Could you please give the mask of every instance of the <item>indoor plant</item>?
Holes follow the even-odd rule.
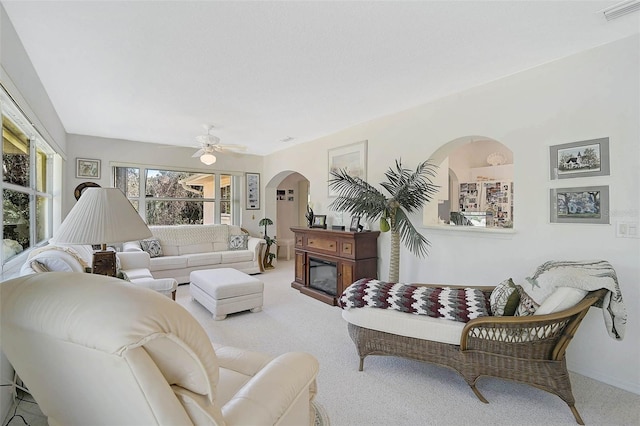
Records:
[[[264,226],[264,233],[263,238],[266,243],[266,247],[263,258],[263,266],[265,270],[275,268],[272,264],[273,260],[276,256],[276,254],[271,252],[271,246],[276,244],[276,236],[272,237],[268,236],[267,229],[268,225],[273,225],[273,221],[269,218],[264,217],[259,222],[259,226]]]
[[[334,210],[345,211],[354,216],[360,216],[368,220],[380,220],[380,228],[382,232],[391,231],[391,244],[389,282],[399,282],[399,245],[400,239],[411,252],[420,257],[426,256],[428,252],[429,241],[417,231],[409,219],[408,214],[413,213],[429,202],[437,191],[438,186],[433,184],[430,178],[435,176],[435,166],[427,160],[419,164],[414,172],[402,167],[401,160],[396,160],[394,169],[390,167],[385,174],[387,181],[380,184],[391,196],[387,197],[381,192],[360,178],[350,176],[346,170],[331,171],[331,177],[329,181],[329,187],[338,193],[337,197],[329,206]]]

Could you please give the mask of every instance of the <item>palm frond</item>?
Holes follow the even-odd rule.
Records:
[[[336,171],[331,171],[331,178],[329,181],[329,187],[333,190],[338,193],[338,197],[328,206],[333,210],[344,211],[354,216],[361,216],[371,220],[377,219],[384,211],[386,204],[386,199],[382,193],[372,186],[360,178],[349,176],[345,169]]]
[[[421,234],[417,231],[402,209],[397,209],[396,214],[396,228],[400,236],[400,239],[410,251],[420,258],[428,256],[428,247],[430,246],[430,242]]]
[[[423,207],[425,203],[431,201],[438,188],[430,178],[435,176],[436,166],[428,160],[421,163],[417,166],[415,171],[403,168],[401,160],[395,160],[395,167],[390,167],[385,174],[387,181],[380,184],[389,194],[389,198],[368,183],[359,178],[350,176],[345,170],[332,171],[330,174],[329,187],[339,195],[329,206],[333,210],[344,211],[356,216],[362,216],[369,220],[377,220],[382,214],[393,218],[390,224],[393,231],[397,232],[402,242],[411,252],[420,257],[428,256],[429,241],[416,230],[407,215]]]
[[[413,173],[408,169],[403,168],[401,161],[396,160],[396,170],[390,168],[385,174],[389,182],[384,182],[380,184],[391,194],[393,202],[395,201],[406,210],[411,213],[422,207],[425,203],[429,202],[437,191],[438,186],[433,184],[429,176],[435,176],[435,168],[438,168],[428,160],[419,164]]]

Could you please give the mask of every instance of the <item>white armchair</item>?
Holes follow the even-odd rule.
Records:
[[[141,251],[137,252],[121,252],[117,254],[120,266],[120,271],[125,279],[138,286],[148,288],[157,291],[170,297],[175,300],[178,282],[173,278],[163,278],[155,279],[152,275],[149,269],[150,265],[150,255],[146,252]]]
[[[192,425],[303,425],[311,423],[310,408],[314,396],[318,361],[307,353],[287,353],[274,359],[267,355],[226,347],[214,348],[200,324],[180,305],[157,293],[136,287],[118,279],[97,275],[59,272],[19,277],[0,284],[2,346],[7,357],[36,400],[51,425]]]

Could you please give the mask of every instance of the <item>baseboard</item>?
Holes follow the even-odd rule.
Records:
[[[567,366],[568,370],[615,387],[640,395],[640,384],[614,378],[604,373],[592,370],[593,368],[576,363],[567,361]]]

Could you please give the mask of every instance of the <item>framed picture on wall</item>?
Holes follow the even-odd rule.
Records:
[[[100,179],[101,175],[101,160],[97,159],[76,158],[76,178],[83,178]]]
[[[260,173],[250,173],[245,173],[246,189],[246,210],[260,210]]]
[[[550,190],[550,221],[553,223],[580,223],[603,224],[609,224],[609,186],[591,186],[589,187],[561,188],[555,188]]]
[[[367,140],[355,143],[337,148],[328,150],[328,178],[331,179],[331,172],[335,172],[341,170],[345,170],[349,176],[356,177],[366,181],[367,165]],[[334,197],[339,194],[329,187],[328,192],[329,197]]]
[[[602,176],[606,176],[610,174],[609,165],[609,138],[595,139],[550,146],[550,176],[551,180],[563,179],[579,177]]]

